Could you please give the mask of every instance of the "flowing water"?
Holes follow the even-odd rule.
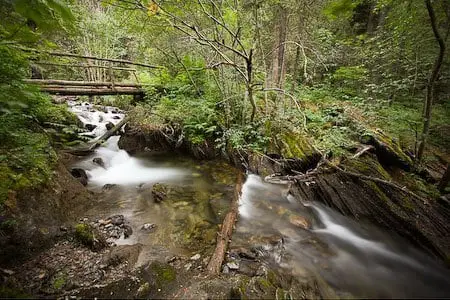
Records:
[[[242,189],[239,211],[239,218],[232,240],[232,246],[250,248],[257,245],[268,254],[264,257],[271,266],[290,272],[299,277],[307,277],[312,273],[320,275],[326,282],[337,290],[359,297],[450,297],[450,274],[449,270],[392,232],[387,232],[368,224],[358,223],[321,204],[297,199],[288,193],[288,186],[265,183],[259,176],[248,174]],[[118,136],[113,136],[92,155],[81,160],[76,165],[86,170],[89,178],[89,188],[96,192],[106,185],[117,185],[100,194],[95,208],[86,215],[96,217],[105,217],[115,214],[123,214],[132,225],[134,232],[128,239],[120,238],[118,244],[133,244],[138,242],[144,244],[144,252],[140,258],[141,263],[154,258],[164,259],[172,255],[182,254],[188,255],[213,249],[218,225],[232,198],[236,171],[222,162],[202,162],[183,157],[176,156],[141,154],[132,156],[117,147]],[[98,137],[106,131],[105,125],[108,121],[116,124],[124,115],[113,108],[107,108],[102,112],[87,104],[71,103],[71,108],[85,124],[89,123],[97,126],[90,134]],[[157,183],[167,186],[167,199],[158,204],[153,202],[150,189]],[[158,226],[154,232],[149,233],[138,229],[145,223],[153,223]],[[104,168],[91,162],[94,157],[101,157],[104,162]],[[310,224],[309,229],[303,229],[303,219]]]

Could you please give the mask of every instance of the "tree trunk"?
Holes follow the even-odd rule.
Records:
[[[250,117],[250,122],[253,122],[255,117],[257,108],[256,105],[253,93],[253,67],[252,63],[253,55],[253,49],[251,49],[249,55],[248,59],[246,61],[247,79],[248,77],[247,86],[247,95],[249,98],[250,103],[252,108],[251,119]]]
[[[298,45],[296,48],[296,53],[294,62],[293,67],[293,75],[292,82],[291,93],[294,93],[297,86],[298,85],[299,73],[300,52],[300,48]]]
[[[242,187],[243,181],[243,174],[239,172],[236,184],[235,189],[234,197],[231,204],[230,210],[225,217],[221,228],[221,232],[218,234],[216,247],[214,252],[209,262],[207,267],[207,271],[209,275],[216,275],[220,273],[222,264],[226,253],[227,247],[232,235],[233,229],[234,224],[237,218],[238,212],[238,205]]]
[[[429,133],[431,118],[432,107],[434,95],[434,84],[438,77],[440,71],[444,56],[445,52],[445,44],[439,32],[437,27],[437,23],[435,13],[430,0],[425,0],[425,2],[430,19],[430,21],[435,38],[439,45],[439,53],[434,65],[431,75],[427,84],[427,89],[423,113],[424,122],[423,125],[423,129],[417,157],[417,162],[420,163],[423,156],[427,138]]]
[[[89,151],[93,150],[99,146],[110,137],[116,133],[119,130],[129,121],[130,117],[128,116],[126,116],[117,124],[111,129],[109,130],[104,134],[93,144],[88,148]]]
[[[287,21],[288,13],[286,8],[279,6],[277,11],[277,15],[275,21],[274,31],[275,41],[273,46],[272,57],[271,84],[272,87],[282,88],[284,83],[285,63],[285,45],[287,33]]]

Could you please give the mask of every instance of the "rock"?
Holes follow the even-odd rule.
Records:
[[[229,262],[225,265],[230,269],[228,270],[238,270],[239,268],[239,267],[238,263],[234,262]]]
[[[102,158],[98,157],[97,157],[92,160],[94,164],[96,164],[104,168],[105,168],[105,164]]]
[[[115,125],[111,122],[109,122],[105,124],[106,129],[109,130],[111,130]]]
[[[167,186],[159,183],[155,183],[152,188],[151,195],[152,193],[153,199],[156,203],[160,203],[162,201],[167,197],[167,193],[168,189]]]
[[[93,131],[96,127],[97,129],[97,125],[89,124],[85,124],[85,128],[89,131]]]
[[[200,259],[201,257],[201,255],[197,253],[198,254],[196,254],[189,259],[195,261]]]
[[[297,215],[290,215],[289,218],[289,222],[293,225],[304,229],[308,229],[310,226],[309,227],[309,222],[304,217]]]
[[[13,275],[15,272],[11,270],[8,269],[4,269],[0,268],[0,272],[5,274],[9,276]]]
[[[133,245],[123,245],[115,247],[109,252],[107,256],[103,258],[102,264],[109,266],[116,266],[124,262],[128,263],[130,269],[132,269],[136,263],[143,246],[143,245],[138,243]]]
[[[188,263],[184,265],[185,270],[188,271],[191,269],[192,265],[192,263]]]
[[[124,224],[122,228],[123,228],[124,236],[124,238],[127,238],[132,235],[133,231],[131,226],[127,224]]]
[[[111,223],[111,220],[106,220],[100,219],[99,221],[98,219],[98,224],[102,226],[103,226],[107,225]]]
[[[112,119],[119,120],[121,119],[120,116],[113,116]]]
[[[146,282],[140,286],[137,291],[135,297],[135,299],[146,298],[144,299],[148,298],[148,294],[150,293],[150,286],[148,282]]]
[[[155,228],[156,228],[156,224],[151,223],[148,223],[144,224],[141,228],[141,230],[149,231]]]
[[[102,187],[102,191],[107,191],[112,189],[119,186],[116,184],[106,184]]]
[[[222,273],[227,274],[231,273],[230,272],[230,270],[228,266],[226,264],[223,268]]]
[[[105,225],[105,228],[108,229],[112,228],[114,225],[110,223],[109,223]]]
[[[142,269],[143,276],[149,283],[152,288],[168,290],[172,289],[176,287],[171,284],[175,282],[177,276],[175,268],[168,264],[156,261],[155,260]]]
[[[118,231],[120,230],[112,230],[110,233],[110,237],[117,239],[119,239],[121,235],[122,234]]]
[[[110,217],[106,220],[111,220],[111,223],[116,226],[119,226],[123,224],[125,219],[123,215],[115,215]]]
[[[106,241],[102,235],[96,231],[93,227],[88,224],[82,223],[80,223],[75,226],[75,238],[82,244],[90,248],[91,250],[96,251],[103,249],[107,245]]]
[[[88,177],[86,171],[80,168],[72,168],[71,171],[72,176],[78,179],[82,185],[83,184],[85,187],[88,183]]]
[[[240,257],[240,258],[244,258],[250,260],[255,260],[257,255],[250,250],[246,248],[237,248],[239,249],[234,249],[230,250],[230,254],[231,256],[234,254]]]
[[[177,256],[174,256],[170,258],[167,260],[167,263],[171,263],[176,262],[174,261],[181,259]]]

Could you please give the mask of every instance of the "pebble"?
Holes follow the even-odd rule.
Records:
[[[151,223],[148,223],[144,224],[141,228],[141,230],[147,230],[147,231],[152,229],[156,227],[156,224]]]
[[[237,270],[239,269],[239,265],[235,262],[230,262],[225,265],[231,270]]]
[[[197,253],[198,254],[196,254],[189,259],[195,261],[200,259],[201,257],[201,255]]]
[[[184,265],[185,270],[188,271],[189,271],[192,266],[192,263],[186,263],[188,264]]]

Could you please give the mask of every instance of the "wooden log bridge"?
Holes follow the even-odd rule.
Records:
[[[52,94],[63,95],[86,95],[90,96],[99,95],[144,95],[144,90],[142,84],[130,83],[107,82],[85,81],[50,80],[40,79],[28,79],[24,82],[40,86],[41,91]]]

